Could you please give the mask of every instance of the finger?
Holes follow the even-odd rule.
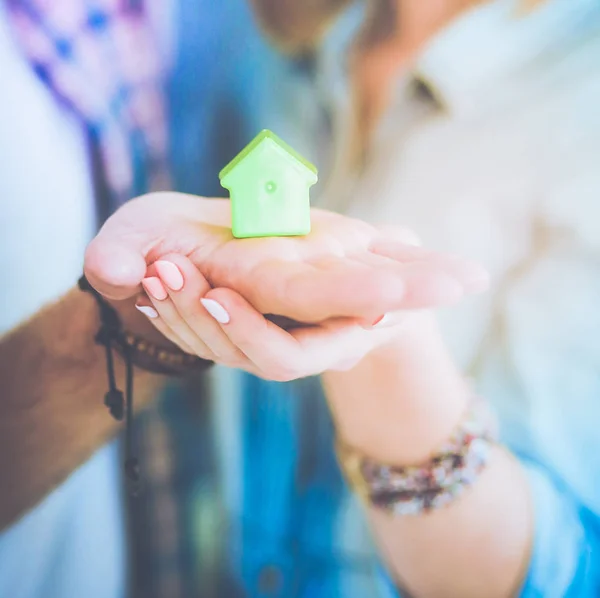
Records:
[[[332,322],[326,326],[304,328],[288,332],[280,328],[265,318],[240,295],[232,290],[220,288],[209,291],[203,301],[208,310],[220,324],[229,338],[255,365],[260,371],[262,376],[272,380],[287,381],[311,375],[346,364],[350,360],[355,360],[361,357],[371,346],[366,337],[368,333],[356,325],[340,321]]]
[[[388,257],[366,252],[353,257],[353,259],[368,269],[377,269],[387,273],[390,277],[394,276],[401,277],[405,286],[405,292],[400,309],[406,310],[427,309],[453,305],[463,297],[465,291],[451,268],[442,260],[432,258],[400,263]]]
[[[197,353],[166,325],[164,321],[160,317],[149,298],[145,295],[139,295],[136,301],[135,306],[142,314],[146,316],[153,326],[166,338],[185,352],[194,355]],[[212,360],[208,357],[206,358]]]
[[[173,336],[182,340],[184,344],[191,348],[192,352],[203,359],[210,359],[212,353],[205,343],[190,329],[178,312],[165,287],[159,278],[154,276],[150,276],[142,279],[142,285],[151,304],[158,314],[161,324],[161,332],[165,333],[165,328],[168,328]]]
[[[305,323],[319,322],[332,317],[354,317],[369,321],[389,311],[421,309],[455,304],[463,295],[464,289],[463,282],[468,280],[471,289],[478,284],[487,284],[487,276],[480,266],[465,264],[460,260],[445,260],[437,254],[426,253],[418,247],[402,245],[404,261],[366,251],[350,258],[346,256],[334,257],[311,263],[274,261],[263,263],[255,269],[252,286],[240,290],[256,308],[263,313],[282,313],[284,307],[286,316]],[[279,279],[279,284],[271,284],[272,294],[260,293],[274,280]]]
[[[316,263],[266,261],[255,268],[252,285],[245,285],[240,291],[258,311],[286,316],[291,319],[306,323],[313,323],[322,321],[332,317],[376,317],[381,311],[391,311],[402,307],[405,290],[405,285],[400,272],[391,272],[380,269],[368,268],[350,259],[339,257]],[[271,288],[271,293],[265,293],[263,288]],[[278,280],[279,284],[273,284],[272,280]]]
[[[99,293],[108,298],[118,300],[125,299],[133,296],[140,291],[140,284],[146,272],[146,263],[142,252],[117,240],[108,237],[100,233],[88,246],[85,253],[84,266],[84,273],[89,282]]]
[[[396,230],[387,228],[381,231],[380,235],[373,240],[370,247],[371,252],[377,255],[384,256],[400,262],[423,262],[436,263],[445,267],[448,274],[452,276],[462,285],[465,292],[474,293],[485,291],[489,286],[489,273],[478,263],[455,256],[450,256],[442,254],[406,243],[401,233]]]
[[[263,377],[273,380],[284,381],[295,379],[304,375],[303,356],[297,343],[291,335],[263,316],[235,291],[228,289],[213,289],[203,298],[202,302],[207,311],[235,346],[239,348],[256,367]]]
[[[206,310],[200,301],[212,287],[189,258],[178,254],[170,254],[153,264],[158,277],[162,282],[179,316],[179,320],[184,323],[189,331],[204,343],[220,362],[235,367],[242,368],[246,366],[247,358],[230,340],[215,320]]]

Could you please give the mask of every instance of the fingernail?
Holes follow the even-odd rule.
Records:
[[[147,293],[157,300],[163,300],[167,298],[168,294],[164,287],[159,278],[155,277],[148,277],[142,280],[142,284]]]
[[[158,312],[153,308],[149,306],[141,306],[136,304],[135,306],[138,311],[139,311],[146,316],[152,319],[158,318]]]
[[[202,304],[208,312],[215,320],[221,324],[225,324],[229,323],[230,317],[226,310],[217,302],[215,300],[202,298],[200,300]]]
[[[177,266],[171,262],[167,261],[159,260],[154,265],[162,281],[171,289],[177,291],[181,290],[184,285],[184,279],[182,274]]]
[[[372,327],[373,328],[378,328],[385,327],[389,322],[390,324],[390,318],[389,314],[385,314],[373,322]]]

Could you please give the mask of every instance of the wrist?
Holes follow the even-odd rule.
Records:
[[[432,314],[418,314],[403,333],[385,345],[374,350],[353,369],[346,372],[328,372],[322,377],[338,434],[343,441],[375,459],[400,465],[417,463],[427,458],[452,432],[466,410],[470,394],[468,386],[447,352]]]
[[[94,338],[95,342],[105,346],[107,350],[107,370],[112,373],[112,351],[116,350],[126,362],[128,371],[134,366],[153,373],[179,376],[194,371],[203,370],[214,363],[183,351],[160,336],[153,342],[152,336],[159,333],[149,328],[142,328],[142,332],[146,332],[146,339],[136,334],[139,326],[150,326],[150,323],[142,324],[143,320],[131,300],[108,300],[92,287],[86,277],[82,276],[77,283],[80,290],[93,296],[99,314],[99,329]]]

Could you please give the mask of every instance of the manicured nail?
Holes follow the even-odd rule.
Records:
[[[200,298],[202,304],[208,312],[215,320],[221,324],[226,324],[230,322],[230,317],[226,310],[217,302],[211,299]]]
[[[158,318],[159,314],[158,313],[153,307],[147,306],[141,306],[136,304],[135,306],[138,311],[139,311],[146,316],[152,319]]]
[[[157,300],[165,300],[168,296],[168,294],[164,287],[159,278],[155,277],[148,277],[142,280],[142,284],[147,293]]]
[[[384,327],[388,324],[390,323],[390,318],[389,314],[385,314],[373,322],[372,327],[373,328],[380,328]]]
[[[184,279],[182,274],[177,266],[171,262],[162,260],[158,260],[154,265],[162,281],[171,289],[175,291],[178,291],[182,289],[184,285]]]

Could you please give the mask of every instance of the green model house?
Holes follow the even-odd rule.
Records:
[[[233,235],[238,238],[307,235],[310,231],[310,211],[309,190],[318,180],[316,167],[306,160],[269,130],[263,130],[220,172],[219,178],[223,187],[230,191]]]

